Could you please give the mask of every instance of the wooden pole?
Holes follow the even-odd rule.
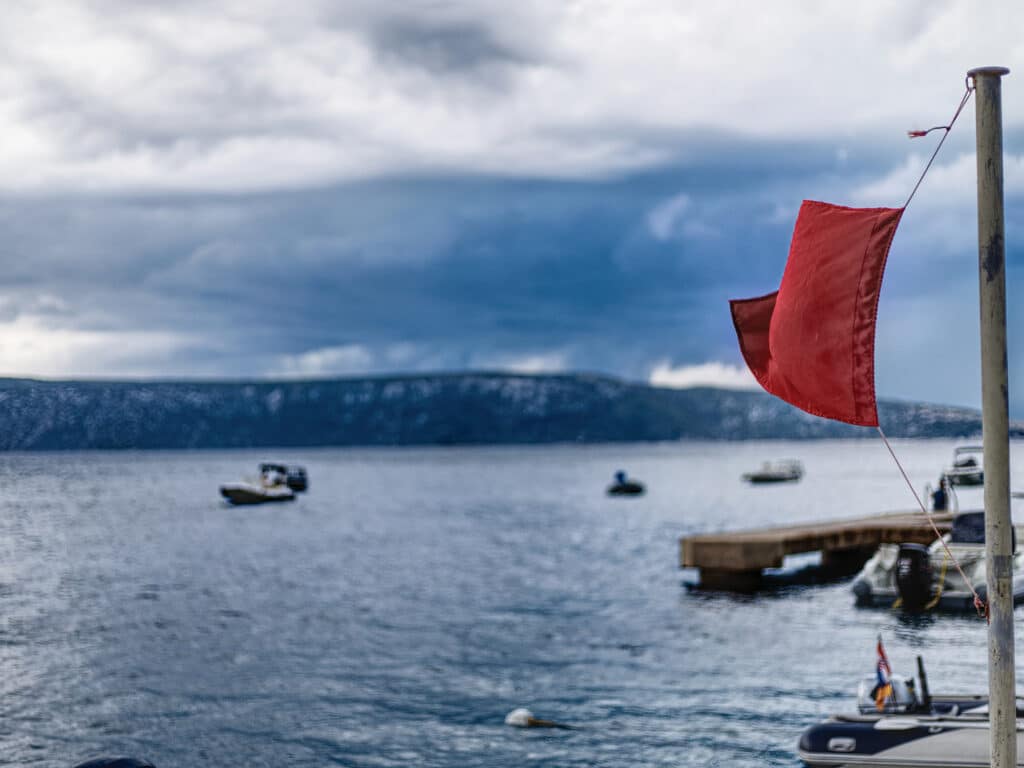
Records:
[[[989,705],[991,764],[992,768],[1016,768],[1016,723],[1012,559],[1012,524],[1010,514],[1005,264],[1001,95],[1001,77],[1010,72],[1004,67],[981,67],[967,72],[976,87],[976,137],[983,437],[984,453],[984,495],[986,530],[987,597],[990,615],[988,642]]]

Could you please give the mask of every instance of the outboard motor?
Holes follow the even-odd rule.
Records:
[[[932,598],[932,571],[928,549],[923,545],[911,543],[900,544],[896,565],[896,587],[902,601],[902,608],[909,612],[920,612]]]

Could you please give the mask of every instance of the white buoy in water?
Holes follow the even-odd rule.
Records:
[[[534,719],[533,714],[529,709],[521,707],[513,710],[506,715],[505,720],[506,725],[517,727],[529,727]]]
[[[548,720],[535,718],[531,710],[521,707],[513,710],[506,716],[505,721],[506,725],[517,727],[532,728],[548,728],[571,729],[572,726]]]

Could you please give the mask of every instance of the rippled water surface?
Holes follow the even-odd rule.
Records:
[[[854,610],[848,583],[790,589],[746,598],[688,592],[678,562],[678,538],[688,533],[907,509],[913,502],[879,441],[856,442],[644,445],[633,446],[6,455],[0,462],[0,764],[66,766],[96,754],[129,753],[169,766],[731,766],[794,765],[799,730],[831,710],[850,708],[858,677],[873,670],[875,633],[883,632],[896,673],[912,674],[915,654],[925,655],[933,690],[985,690],[985,625],[971,618],[903,619],[886,611]],[[311,490],[294,504],[232,509],[219,501],[217,485],[253,469],[261,459],[302,462],[310,472]],[[952,453],[952,441],[897,443],[918,488],[935,478]],[[751,488],[738,479],[766,458],[802,458],[808,474],[798,485]],[[518,705],[579,728],[562,731],[510,729],[502,718]],[[618,467],[647,482],[649,493],[640,499],[606,498],[602,490]]]

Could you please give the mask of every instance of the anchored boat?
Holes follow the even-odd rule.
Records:
[[[955,449],[952,464],[944,470],[944,475],[950,484],[954,486],[979,486],[984,484],[983,455],[983,446],[962,446]]]
[[[801,462],[794,460],[782,460],[775,462],[765,462],[758,471],[743,474],[742,479],[753,484],[766,484],[771,483],[794,482],[802,478],[804,471]]]
[[[986,593],[985,529],[984,511],[958,513],[953,519],[951,531],[944,537],[946,546],[938,538],[929,546],[911,543],[882,545],[860,571],[852,586],[857,605],[901,608],[910,612],[936,610],[974,612],[972,587],[984,600]],[[1015,604],[1024,601],[1024,552],[1017,547],[1018,533],[1015,527],[1013,538],[1013,595]],[[959,570],[950,561],[945,547],[961,565]],[[969,584],[960,573],[961,568]]]
[[[607,488],[607,494],[613,496],[635,496],[645,494],[645,487],[641,482],[627,478],[626,472],[620,470],[615,473],[615,482]]]
[[[856,712],[834,715],[804,731],[799,740],[798,750],[801,761],[813,768],[841,766],[870,766],[874,768],[981,768],[989,766],[990,735],[987,696],[932,696],[928,693],[926,677],[919,657],[920,691],[912,680],[892,675],[892,693],[880,710],[874,696],[876,677],[866,676],[859,685]],[[1018,720],[1017,734],[1018,754],[1024,755],[1024,722]],[[1024,717],[1022,702],[1017,699],[1017,718]]]
[[[240,505],[257,504],[271,502],[291,501],[295,499],[295,493],[287,483],[287,472],[280,472],[280,465],[264,464],[260,467],[261,472],[259,478],[255,480],[246,480],[220,485],[220,494],[232,504]]]
[[[255,504],[270,502],[293,501],[295,497],[295,493],[285,485],[281,484],[275,485],[265,485],[259,482],[241,481],[223,484],[220,488],[221,495],[231,503],[236,505]]]

